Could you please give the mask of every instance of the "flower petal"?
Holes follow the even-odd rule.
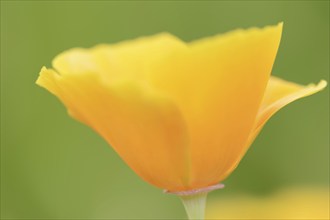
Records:
[[[271,72],[281,37],[282,24],[261,29],[255,28],[247,30],[238,30],[222,35],[193,42],[172,56],[159,68],[157,73],[150,76],[154,88],[160,89],[164,94],[172,98],[179,105],[188,124],[191,147],[191,161],[190,188],[199,188],[214,184],[220,181],[226,165],[227,158],[236,155],[244,145],[253,126],[258,109]]]
[[[107,140],[124,160],[137,174],[150,183],[161,188],[176,190],[180,190],[184,188],[187,183],[186,177],[188,161],[187,156],[187,137],[185,125],[180,112],[172,102],[130,81],[123,82],[109,86],[102,81],[95,73],[90,73],[68,74],[60,75],[53,70],[42,68],[37,84],[47,89],[58,97],[66,106],[74,117],[91,127]]]
[[[186,47],[186,44],[174,36],[168,33],[163,33],[152,36],[144,37],[111,45],[99,45],[90,49],[76,48],[66,51],[59,55],[54,59],[52,64],[55,69],[62,74],[72,74],[84,72],[92,72],[101,75],[103,81],[107,83],[111,83],[127,79],[128,78],[133,81],[146,83],[146,75],[150,74],[155,74],[158,72],[154,68],[155,65],[164,61],[169,56],[179,50]]]
[[[286,81],[276,77],[272,76],[269,81],[261,106],[259,110],[254,129],[254,132],[251,133],[252,137],[257,135],[257,134],[263,126],[270,118],[273,115],[282,108],[288,104],[298,99],[311,95],[320,91],[326,87],[327,83],[325,80],[321,80],[317,85],[313,84],[310,84],[306,86],[301,85],[291,82]]]
[[[267,86],[266,91],[259,110],[255,123],[254,127],[251,132],[247,142],[241,152],[236,158],[232,158],[231,166],[227,170],[224,176],[228,176],[236,167],[243,156],[257,136],[267,121],[278,111],[285,106],[294,101],[301,98],[311,95],[320,91],[325,88],[327,84],[324,80],[320,81],[317,85],[311,84],[305,86],[283,80],[279,78],[272,76],[269,81]]]

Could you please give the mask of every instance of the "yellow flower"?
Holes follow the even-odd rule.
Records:
[[[273,195],[264,197],[242,196],[233,196],[230,198],[219,198],[218,200],[214,199],[210,202],[207,214],[207,219],[215,219],[219,220],[222,219],[227,220],[234,219],[238,219],[242,220],[247,219],[281,219],[285,220],[294,219],[309,220],[324,219],[329,219],[329,191],[327,188],[317,187],[293,187],[281,190]]]
[[[53,69],[42,68],[37,84],[47,89],[61,100],[67,108],[70,115],[79,121],[91,127],[105,139],[134,171],[146,181],[158,187],[172,191],[178,191],[196,189],[213,185],[225,179],[235,168],[262,127],[271,116],[282,107],[295,100],[314,93],[326,87],[326,82],[322,81],[317,85],[302,86],[270,76],[281,37],[282,24],[259,29],[237,30],[221,35],[186,43],[169,34],[165,33],[111,45],[100,45],[90,49],[74,48],[59,55],[52,61]]]

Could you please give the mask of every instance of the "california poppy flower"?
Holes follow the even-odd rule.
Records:
[[[228,33],[186,43],[167,33],[127,41],[111,45],[99,45],[90,49],[74,48],[59,55],[53,60],[52,69],[42,68],[37,84],[45,88],[59,98],[64,104],[72,117],[89,126],[102,136],[140,177],[155,186],[173,192],[199,189],[217,184],[225,179],[235,168],[263,126],[274,113],[292,101],[318,92],[326,86],[326,81],[321,81],[318,85],[311,84],[307,86],[300,85],[270,76],[280,41],[282,30],[282,23],[274,26],[232,31]]]

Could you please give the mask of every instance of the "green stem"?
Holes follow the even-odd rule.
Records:
[[[215,184],[217,185],[208,186],[204,188],[194,189],[186,191],[174,191],[164,190],[165,193],[174,194],[180,197],[183,203],[189,219],[192,220],[204,220],[205,216],[205,211],[207,194],[211,191],[218,189],[221,189],[225,186],[222,184]]]
[[[180,196],[180,197],[183,203],[189,219],[192,220],[204,220],[205,216],[205,211],[207,194],[209,194],[207,192],[203,192],[201,193],[197,193],[199,194]]]

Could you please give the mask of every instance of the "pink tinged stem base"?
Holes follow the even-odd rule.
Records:
[[[206,199],[209,192],[217,189],[221,189],[224,188],[224,184],[219,184],[215,185],[203,188],[185,191],[179,191],[173,192],[165,190],[164,193],[174,194],[180,197],[185,209],[188,216],[188,219],[193,220],[204,220],[205,216]]]

